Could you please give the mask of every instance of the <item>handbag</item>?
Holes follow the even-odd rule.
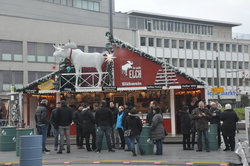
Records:
[[[130,137],[131,135],[131,129],[126,130],[124,132],[124,136],[126,137]]]

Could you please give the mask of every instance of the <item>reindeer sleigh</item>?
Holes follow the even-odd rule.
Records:
[[[55,46],[54,44],[55,51],[53,54],[53,56],[58,57],[67,58],[71,61],[75,68],[75,73],[76,79],[75,84],[75,88],[79,88],[80,87],[78,83],[79,79],[79,76],[83,75],[82,70],[83,67],[94,68],[96,69],[99,76],[97,85],[93,85],[92,83],[92,86],[100,87],[101,85],[104,72],[102,70],[102,66],[105,61],[105,59],[106,57],[108,61],[112,60],[113,56],[114,55],[107,53],[109,52],[99,53],[88,53],[84,52],[79,49],[77,49],[76,50],[77,46],[75,43],[71,42],[63,46]]]

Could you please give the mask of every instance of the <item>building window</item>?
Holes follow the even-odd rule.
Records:
[[[23,55],[22,42],[16,41],[10,41],[4,40],[0,40],[0,60],[5,61],[23,61]]]
[[[207,60],[207,68],[212,68],[212,60]]]
[[[186,49],[191,49],[191,41],[186,41]]]
[[[220,68],[223,69],[224,69],[225,65],[225,61],[220,61]]]
[[[227,61],[226,63],[226,67],[227,69],[231,69],[231,61]]]
[[[198,49],[198,42],[194,41],[193,42],[193,49],[196,50]]]
[[[164,39],[164,46],[165,48],[169,48],[170,43],[169,45],[169,39]]]
[[[189,33],[193,34],[194,32],[193,26],[195,25],[192,24],[190,24],[188,25],[189,29]]]
[[[237,78],[233,78],[233,86],[237,86]]]
[[[158,38],[156,40],[157,47],[162,47],[162,39]]]
[[[188,68],[192,68],[192,59],[187,59],[187,66]]]
[[[140,37],[141,46],[146,46],[146,37]]]
[[[205,68],[205,60],[200,60],[200,68]]]
[[[233,61],[232,63],[233,69],[237,69],[237,61]]]
[[[180,49],[184,49],[184,40],[179,40],[179,47]]]
[[[207,43],[207,50],[211,50],[211,43]]]
[[[129,28],[132,29],[136,29],[137,28],[136,25],[136,17],[129,17]]]
[[[221,86],[225,86],[225,78],[221,78],[221,83],[220,81]]]
[[[145,19],[143,18],[137,18],[137,25],[138,29],[144,30],[145,29],[145,25],[144,22],[145,24]]]
[[[238,52],[240,52],[241,54],[242,50],[242,45],[238,45]]]
[[[218,51],[217,44],[218,43],[213,43],[213,51]]]
[[[249,62],[244,62],[244,69],[249,69]]]
[[[179,67],[185,67],[185,59],[179,59]]]
[[[212,84],[212,78],[207,78],[208,84],[210,87]]]
[[[236,52],[236,45],[234,44],[232,44],[232,52]]]
[[[105,51],[105,48],[101,47],[95,47],[89,46],[88,49],[89,54],[90,53],[97,52],[101,53]]]
[[[248,46],[246,45],[244,45],[244,53],[248,53]]]
[[[226,44],[226,52],[230,52],[230,44]]]
[[[154,38],[149,38],[148,41],[148,46],[153,47],[154,47]]]
[[[201,77],[201,80],[206,81],[206,78],[205,77]]]
[[[237,62],[239,63],[238,68],[239,69],[243,69],[243,62]]]
[[[176,58],[172,58],[172,65],[177,67],[177,59]]]
[[[51,73],[49,72],[44,72],[32,71],[28,71],[28,82],[30,83],[36,80],[49,74]]]
[[[28,42],[27,46],[27,58],[28,62],[43,62],[54,63],[55,61],[55,57],[53,57],[54,49],[53,45],[51,44],[42,43],[38,43]]]
[[[4,71],[0,71],[0,80],[2,80],[2,84],[0,86],[0,90],[3,91],[10,91],[10,87],[13,85],[17,88],[22,88],[23,86],[23,71],[18,71],[2,70]]]
[[[198,68],[198,60],[196,59],[192,60],[194,61],[194,68]]]
[[[231,78],[227,78],[227,86],[231,86]]]
[[[224,50],[224,44],[220,44],[220,51],[223,52]]]
[[[200,42],[200,50],[205,50],[205,43],[204,42]]]
[[[214,78],[214,84],[212,85],[217,86],[217,78]]]
[[[177,48],[177,40],[172,40],[172,48]]]
[[[247,79],[249,78],[245,79],[245,86],[249,86],[249,79]]]

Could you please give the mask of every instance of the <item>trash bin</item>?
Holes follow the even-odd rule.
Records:
[[[217,124],[210,124],[208,128],[208,137],[210,150],[218,150],[218,141],[217,128]],[[203,135],[202,138],[203,149],[206,149],[205,145],[205,141]]]
[[[140,140],[141,140],[142,147],[145,151],[145,155],[152,155],[154,152],[154,144],[152,140],[151,127],[152,126],[145,126],[144,128],[143,126],[142,132],[140,136]],[[137,146],[137,153],[140,153],[138,145]]]
[[[20,136],[29,135],[34,135],[34,129],[32,128],[18,128],[20,129],[16,129],[16,156],[19,156],[20,148],[19,150],[20,146]]]
[[[26,135],[24,136],[20,136],[20,166],[42,166],[42,135]]]
[[[102,146],[101,150],[108,150],[107,142],[105,134],[104,133],[102,142]],[[99,137],[98,132],[98,128],[96,128],[96,145],[98,149],[98,141]]]
[[[0,151],[14,151],[16,148],[16,127],[0,127]]]

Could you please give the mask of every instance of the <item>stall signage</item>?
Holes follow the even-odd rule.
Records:
[[[36,89],[25,89],[24,88],[23,93],[37,93],[40,92]]]
[[[181,88],[197,88],[197,84],[181,84]]]
[[[219,93],[224,92],[224,88],[222,87],[220,88],[211,88],[211,92],[214,93]]]
[[[117,90],[117,86],[105,86],[101,88],[103,89],[101,90],[106,91],[110,91]]]
[[[149,89],[162,89],[162,86],[160,85],[147,85],[146,88]]]
[[[53,86],[54,80],[49,80],[45,82],[40,84],[39,86],[38,84],[38,88],[41,90],[50,90],[54,88],[54,84]]]
[[[62,88],[60,88],[60,92],[75,92],[75,88],[72,88],[68,87],[70,88],[64,87]]]
[[[125,58],[121,58],[121,79],[124,80],[135,80],[142,79],[142,71],[141,58],[131,58],[129,59]]]

